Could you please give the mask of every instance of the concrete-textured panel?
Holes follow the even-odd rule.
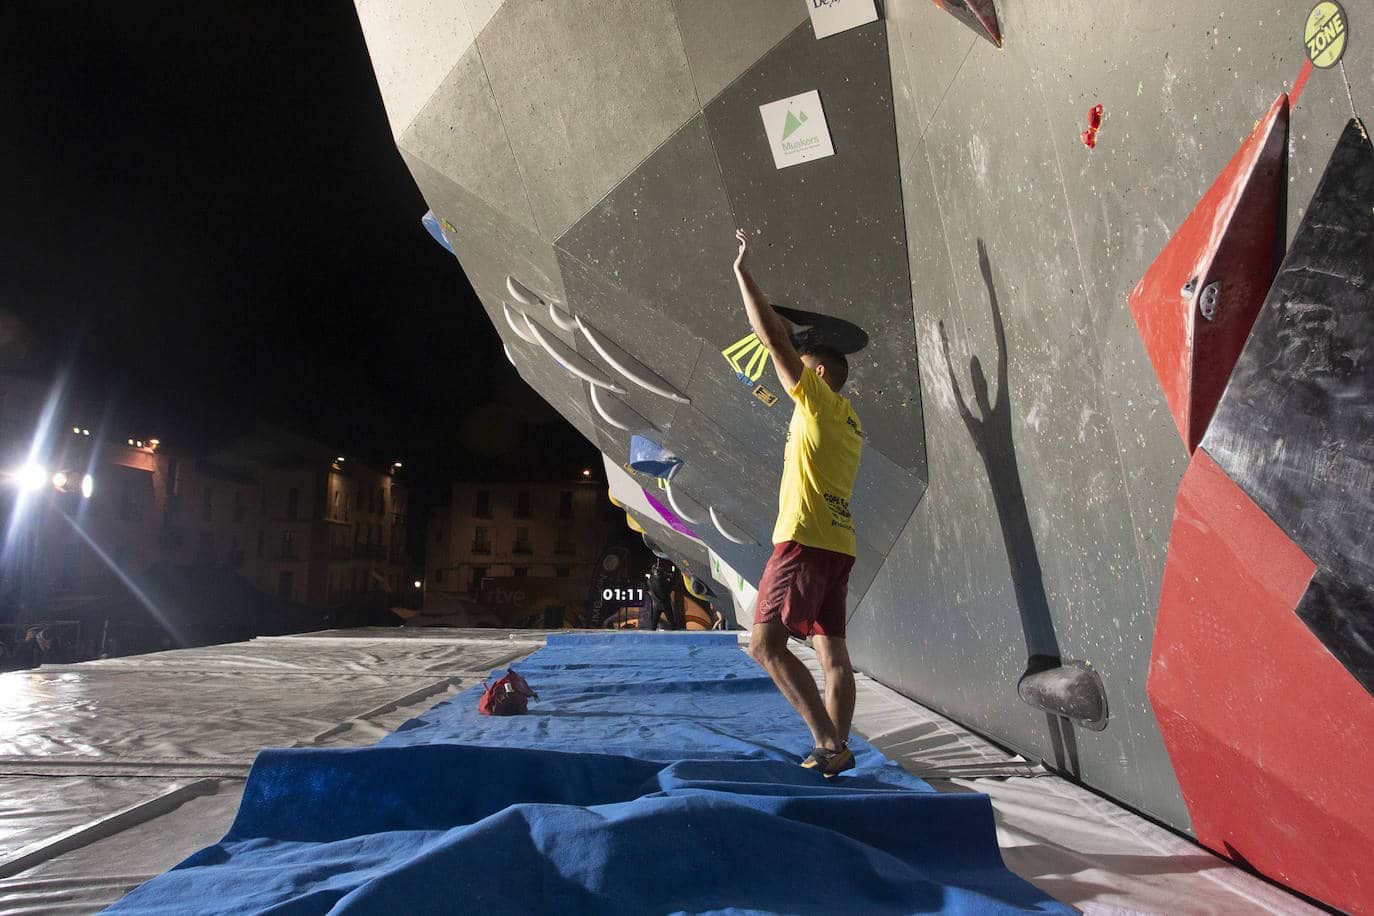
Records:
[[[894,98],[898,114],[897,127],[903,158],[907,156],[924,135],[932,118],[945,100],[946,94],[975,43],[980,39],[954,17],[936,7],[930,0],[890,0],[885,5],[892,66]],[[971,121],[988,116],[982,111],[968,113]]]
[[[954,279],[958,320],[946,320],[953,365],[944,366],[936,321],[920,320],[927,437],[933,472],[925,506],[929,536],[944,554],[979,527],[989,530],[974,543],[954,547],[972,562],[939,568],[951,606],[931,608],[947,618],[977,612],[983,665],[1001,663],[986,644],[989,625],[1011,639],[1011,658],[1031,652],[1030,636],[1007,630],[1021,604],[1035,605],[1027,635],[1048,626],[1063,656],[1091,659],[1105,677],[1113,706],[1113,726],[1100,735],[1080,736],[1071,764],[1086,781],[1121,795],[1176,823],[1186,821],[1143,687],[1153,618],[1153,591],[1144,581],[1122,464],[1076,241],[1057,167],[1058,155],[1033,74],[1022,58],[977,42],[926,133],[923,150],[936,198],[925,217],[939,219],[948,263],[913,257],[913,287],[941,289],[943,273]],[[953,686],[923,677],[920,696],[975,720],[1004,741],[1041,756],[1058,756],[1049,724],[984,692],[953,696]],[[957,478],[938,483],[934,462],[951,447],[964,449]],[[990,296],[995,294],[1004,328],[1006,354],[999,352]],[[990,424],[979,396],[980,376],[996,414]],[[988,277],[980,264],[979,242],[987,244]],[[990,115],[970,124],[967,111],[988,111]],[[1000,370],[1006,372],[1007,398],[1001,398]],[[1002,603],[1012,583],[1011,615]],[[933,248],[938,234],[925,228]]]
[[[450,240],[474,290],[487,302],[513,301],[506,288],[506,277],[513,274],[533,290],[566,300],[554,250],[530,229],[493,208],[474,194],[457,185],[429,165],[402,150],[402,155],[426,201],[433,211],[457,229],[450,236]],[[533,315],[549,328],[548,315]]]
[[[502,4],[503,0],[464,0],[465,11],[470,28],[474,36],[479,35],[494,16]]]
[[[871,444],[899,464],[924,476],[924,452],[919,425],[908,421],[920,405],[900,181],[885,28],[880,22],[817,41],[809,23],[803,24],[706,108],[707,122],[737,222],[758,234],[752,268],[763,290],[774,303],[847,319],[869,334],[869,346],[850,357],[851,373],[846,392],[864,423]],[[759,113],[759,105],[815,89],[819,91],[837,155],[781,170],[776,168]]]
[[[897,465],[876,449],[864,447],[850,505],[857,531],[864,540],[884,556],[909,520],[924,492],[926,483],[911,472]]]
[[[713,505],[761,544],[769,543],[776,516],[777,495],[783,457],[781,448],[773,455],[753,452],[708,417],[693,406],[678,409],[666,445],[684,460],[684,465],[673,481],[703,505]]]
[[[770,365],[756,384],[746,385],[741,382],[728,362],[713,345],[704,350],[688,392],[695,407],[709,415],[715,423],[732,433],[750,454],[781,458],[794,403],[784,392],[780,381]],[[767,393],[776,397],[776,403],[770,406],[756,397],[753,390],[761,384]],[[749,332],[741,308],[739,323],[739,337]]]
[[[462,0],[355,0],[355,4],[393,134],[398,138],[474,40]]]
[[[730,343],[742,312],[731,269],[736,249],[730,205],[703,117],[695,117],[661,146],[561,238],[557,247],[605,275],[642,303],[720,348]]]
[[[598,428],[583,383],[551,361],[539,347],[515,340],[507,333],[503,338],[522,379],[561,414],[583,437],[593,444],[599,444]]]
[[[474,46],[465,52],[398,141],[402,149],[423,161],[509,218],[532,229],[536,229],[519,170],[509,144],[505,128],[478,52]]]
[[[642,297],[633,294],[562,250],[558,257],[566,291],[568,307],[607,340],[628,353],[678,392],[686,394],[702,350],[701,341],[681,326],[666,318]],[[628,392],[620,398],[661,429],[670,427],[679,402],[647,390],[622,376],[602,358],[580,332],[577,338],[577,351],[620,381]]]
[[[492,17],[476,41],[524,176],[538,226],[548,241],[557,238],[649,154],[699,110],[671,6],[637,0],[605,0],[591,6],[574,0],[507,0]]]
[[[770,49],[808,18],[805,4],[799,0],[750,0],[746,4],[735,0],[672,0],[683,42],[700,102],[705,105]]]

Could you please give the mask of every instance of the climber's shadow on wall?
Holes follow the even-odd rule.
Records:
[[[980,358],[972,356],[969,368],[977,417],[966,402],[950,356],[948,338],[942,321],[939,325],[943,355],[960,416],[984,464],[999,518],[1029,661],[1017,688],[1024,701],[1045,710],[1057,768],[1077,775],[1079,767],[1075,733],[1067,715],[1091,727],[1105,726],[1106,705],[1100,677],[1081,663],[1063,661],[1043,583],[1043,575],[1021,481],[1012,431],[1006,336],[986,246],[978,240],[979,265],[987,291],[997,349],[996,396],[993,400]]]

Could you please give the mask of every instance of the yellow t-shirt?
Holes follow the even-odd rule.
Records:
[[[773,535],[774,544],[790,540],[809,546],[851,555],[856,555],[855,530],[849,506],[862,450],[863,430],[849,401],[829,387],[811,368],[806,368],[795,386],[788,393],[795,403],[785,446],[785,462],[779,492],[779,512]]]

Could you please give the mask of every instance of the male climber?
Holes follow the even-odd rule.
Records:
[[[760,581],[749,651],[809,726],[815,746],[801,765],[831,777],[854,766],[854,756],[846,745],[855,705],[855,685],[845,640],[847,584],[855,556],[855,532],[849,504],[861,454],[863,430],[849,401],[838,393],[848,374],[847,360],[837,349],[818,345],[794,347],[785,324],[764,297],[748,271],[749,235],[743,230],[736,231],[739,247],[734,269],[751,327],[770,354],[782,386],[795,403],[786,440],[773,551]],[[824,699],[804,663],[788,649],[788,636],[811,637],[824,674]]]

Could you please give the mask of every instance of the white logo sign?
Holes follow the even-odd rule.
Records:
[[[760,112],[778,169],[833,155],[834,151],[818,91],[812,91],[759,106]]]
[[[878,16],[874,0],[803,0],[807,3],[816,38],[820,39],[849,29],[876,21]]]

